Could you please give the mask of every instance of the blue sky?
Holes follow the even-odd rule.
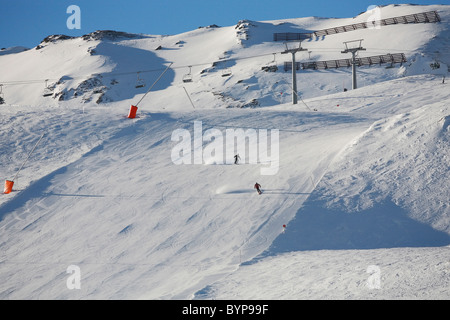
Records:
[[[221,26],[228,26],[235,25],[240,19],[247,19],[260,21],[313,16],[328,17],[352,17],[364,11],[371,5],[384,5],[394,3],[410,3],[410,1],[372,1],[358,0],[346,1],[324,0],[307,1],[301,0],[190,0],[79,0],[0,0],[0,48],[16,46],[34,47],[38,44],[47,36],[53,34],[65,34],[71,36],[78,36],[98,30],[104,30],[109,29],[134,33],[155,34],[176,34],[192,30],[202,26],[214,24]],[[81,10],[81,29],[67,29],[67,22],[71,15],[66,12],[69,5],[77,5]],[[414,4],[449,4],[450,0],[438,1],[415,1]]]

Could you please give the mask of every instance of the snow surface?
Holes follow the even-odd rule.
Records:
[[[358,68],[359,89],[342,92],[352,84],[350,70],[299,71],[298,75],[299,105],[291,105],[290,73],[282,71],[284,44],[272,41],[273,32],[307,32],[366,20],[370,12],[348,19],[303,18],[278,21],[240,21],[236,26],[203,28],[172,36],[96,33],[84,38],[54,39],[30,50],[0,56],[0,66],[5,104],[0,105],[1,136],[0,177],[11,180],[43,132],[45,137],[15,180],[14,193],[0,196],[0,298],[8,299],[450,299],[450,232],[448,175],[450,164],[450,80],[442,81],[450,65],[449,6],[421,6],[404,5],[381,7],[381,18],[437,10],[443,22],[436,24],[396,25],[374,30],[359,30],[303,42],[314,60],[341,59],[344,41],[362,38],[367,51],[360,56],[404,52],[409,60],[403,66]],[[194,121],[202,121],[203,131],[216,128],[225,135],[226,129],[279,129],[279,169],[276,175],[261,175],[261,168],[269,167],[266,161],[251,165],[247,154],[239,165],[227,164],[234,154],[225,154],[225,164],[216,164],[205,157],[205,163],[174,165],[171,156],[175,143],[171,138],[174,130],[185,129],[194,134]],[[126,119],[129,106],[138,101],[170,62],[172,67],[139,105],[138,119]],[[68,289],[68,266],[80,266],[81,289]],[[275,63],[280,67],[277,73],[261,71],[261,67]],[[43,98],[46,78],[55,95]],[[194,82],[181,82],[190,65]],[[134,88],[139,70],[146,87]],[[252,189],[256,180],[265,192],[260,196]],[[309,60],[309,53],[297,53],[297,61]],[[230,67],[233,75],[222,78],[222,71]],[[430,67],[437,61],[441,68]]]

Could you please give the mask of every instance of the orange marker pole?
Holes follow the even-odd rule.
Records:
[[[12,192],[13,184],[14,186],[14,181],[7,180],[5,181],[4,194],[8,194]]]
[[[136,117],[137,109],[138,109],[137,106],[132,105],[130,108],[129,115],[128,113],[128,118],[133,119]]]

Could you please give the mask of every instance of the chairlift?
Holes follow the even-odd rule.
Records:
[[[192,77],[191,70],[192,66],[189,66],[189,73],[184,75],[183,78],[183,82],[186,83],[192,82]]]
[[[231,76],[232,73],[231,68],[227,68],[227,69],[222,70],[222,77],[226,77]]]
[[[276,53],[273,53],[273,59],[270,63],[270,65],[276,65]]]
[[[140,88],[145,87],[145,81],[139,77],[139,71],[137,74],[137,79],[136,83],[135,88]]]
[[[262,70],[268,72],[274,72],[278,71],[278,67],[276,61],[276,53],[273,53],[273,59],[269,64],[264,67],[262,67]]]
[[[227,67],[226,66],[228,65],[228,61],[227,60],[223,63],[225,63],[225,65],[226,68],[222,70],[222,77],[227,77],[232,75],[232,73],[231,68]]]
[[[48,80],[45,80],[45,86],[44,90],[43,97],[48,97],[53,95],[53,89],[50,88],[47,83],[48,83]]]

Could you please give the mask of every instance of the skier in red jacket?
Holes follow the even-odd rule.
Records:
[[[263,192],[260,190],[261,186],[260,184],[256,182],[254,186],[254,187],[257,191],[259,195],[260,194]]]

